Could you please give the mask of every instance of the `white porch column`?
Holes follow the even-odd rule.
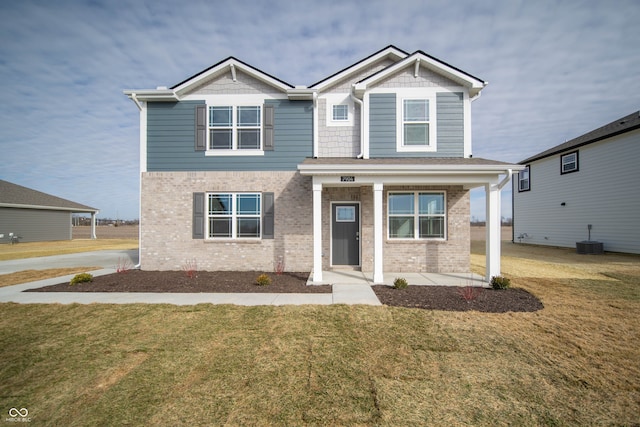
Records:
[[[96,212],[92,212],[91,215],[91,239],[97,239],[96,232]]]
[[[501,202],[499,185],[485,184],[486,200],[486,279],[489,280],[494,276],[499,276],[501,273],[500,259],[501,255],[501,221],[500,208]]]
[[[376,284],[384,284],[383,269],[383,183],[374,183],[373,187],[374,197],[374,202],[373,206],[374,212],[374,258],[373,262],[374,266],[373,282]]]
[[[313,183],[313,276],[312,280],[315,282],[321,282],[323,278],[322,275],[322,183],[317,183],[314,176]]]

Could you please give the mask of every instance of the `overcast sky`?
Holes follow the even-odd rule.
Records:
[[[320,1],[291,0],[67,1],[0,0],[0,81],[3,87],[0,105],[0,178],[100,209],[99,218],[138,219],[139,189],[139,121],[137,107],[123,95],[122,90],[172,86],[231,55],[291,84],[310,85],[390,44],[411,53],[419,49],[490,83],[472,105],[474,157],[516,162],[640,109],[640,0],[608,0],[574,1],[463,0],[423,1],[412,0]],[[484,218],[483,191],[473,191],[472,216]],[[509,185],[503,192],[503,216],[511,216]]]

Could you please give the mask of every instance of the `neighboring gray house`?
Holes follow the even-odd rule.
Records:
[[[485,188],[487,204],[487,277],[500,274],[500,190],[522,166],[472,157],[471,128],[471,104],[487,82],[418,50],[411,54],[390,45],[364,59],[310,86],[294,86],[232,57],[226,59],[172,87],[124,91],[140,110],[141,223],[140,260],[143,270],[178,270],[193,259],[202,270],[238,270],[271,271],[282,261],[287,271],[313,271],[313,282],[322,282],[323,270],[354,268],[371,275],[375,283],[383,283],[385,272],[408,272],[465,273],[470,271],[470,189]]]
[[[67,240],[72,239],[72,213],[91,213],[92,222],[91,236],[95,239],[95,215],[99,213],[97,209],[5,181],[0,180],[0,242],[5,243],[11,242],[11,236],[18,237],[20,242]]]
[[[520,162],[527,167],[514,178],[513,199],[513,234],[515,243],[523,243],[564,247],[576,247],[576,242],[586,241],[589,237],[589,224],[591,241],[601,242],[605,251],[640,253],[640,191],[638,187],[638,162],[640,158],[640,110]]]

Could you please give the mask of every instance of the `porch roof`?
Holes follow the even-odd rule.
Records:
[[[478,182],[478,176],[495,178],[499,175],[509,174],[524,169],[522,165],[514,164],[479,158],[380,158],[368,159],[346,158],[308,158],[298,165],[298,169],[302,175],[318,176],[327,176],[350,175],[374,177],[456,177],[456,183],[465,182],[464,176],[470,178],[469,182]]]

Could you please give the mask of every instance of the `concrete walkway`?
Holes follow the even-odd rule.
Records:
[[[10,302],[26,304],[50,303],[69,304],[75,303],[84,304],[100,303],[105,304],[127,304],[134,303],[188,305],[205,304],[231,304],[245,306],[270,305],[301,305],[312,304],[317,305],[346,304],[351,305],[355,304],[382,305],[370,286],[338,284],[334,285],[332,293],[303,294],[285,293],[145,293],[129,292],[123,293],[109,292],[105,293],[91,292],[22,292],[28,289],[33,289],[70,281],[73,275],[60,277],[0,288],[0,302]],[[90,272],[95,276],[115,273],[115,269],[104,269]]]
[[[0,302],[31,303],[89,304],[94,303],[115,304],[138,303],[186,305],[205,304],[231,304],[247,306],[264,305],[294,305],[315,304],[319,305],[340,304],[351,304],[382,305],[371,288],[373,274],[352,270],[323,271],[323,282],[315,283],[309,279],[308,285],[329,284],[333,285],[332,293],[319,294],[265,293],[144,293],[42,292],[22,292],[26,290],[71,281],[72,275],[6,287],[0,287]],[[105,269],[90,272],[95,276],[115,273],[115,266],[127,260],[130,266],[137,264],[137,251],[103,251],[6,261],[0,261],[0,275],[23,270],[81,266],[101,266]],[[385,284],[392,285],[395,278],[404,277],[410,285],[435,286],[488,286],[482,277],[471,273],[459,274],[407,273],[384,272]]]

